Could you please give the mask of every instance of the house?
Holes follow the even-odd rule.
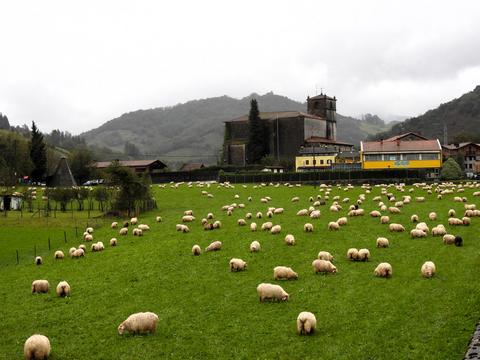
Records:
[[[46,182],[47,187],[71,187],[77,185],[70,168],[66,157],[62,157],[59,162],[53,174],[47,177]]]
[[[346,147],[340,144],[333,146],[329,146],[325,145],[317,147],[315,146],[311,146],[301,147],[299,153],[296,157],[295,164],[296,171],[304,171],[328,168],[338,170],[352,170],[361,168],[360,163],[360,156],[358,151],[354,151],[350,147]]]
[[[463,142],[465,143],[450,144],[442,146],[443,150],[443,155],[445,159],[451,157],[457,160],[463,160],[464,171],[468,174],[475,174],[480,173],[480,144],[475,143],[471,142]]]
[[[158,172],[167,167],[168,166],[159,160],[119,160],[119,165],[127,167],[133,169],[137,173],[143,173],[146,171],[153,173]],[[108,168],[112,163],[111,161],[105,161],[103,162],[96,162],[95,167],[100,170]]]
[[[336,119],[336,98],[321,94],[307,99],[307,113],[298,111],[260,112],[260,119],[265,122],[268,134],[268,155],[278,160],[285,159],[293,163],[299,150],[303,146],[341,146],[352,150],[353,145],[336,141],[337,126]],[[248,115],[244,115],[238,118],[225,122],[224,162],[231,165],[244,166],[248,163],[246,148],[249,136],[249,130]]]
[[[390,138],[385,140],[361,142],[360,155],[363,169],[427,169],[431,176],[437,176],[442,165],[442,148],[438,139],[432,140],[427,139],[420,135],[413,133],[407,133]]]
[[[205,168],[205,165],[202,163],[186,163],[185,165],[184,163],[180,169],[180,171],[192,171],[201,169]]]

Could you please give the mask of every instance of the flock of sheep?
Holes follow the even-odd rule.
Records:
[[[405,232],[405,225],[391,222],[389,217],[401,213],[411,202],[425,202],[426,198],[422,196],[402,195],[401,199],[397,199],[389,189],[393,188],[399,193],[413,193],[417,187],[431,194],[436,193],[439,200],[447,194],[462,193],[466,187],[476,188],[480,186],[474,183],[459,184],[445,183],[430,185],[422,183],[408,187],[403,184],[375,185],[381,188],[381,195],[370,198],[378,205],[378,210],[374,210],[369,213],[370,218],[379,218],[379,224],[388,224],[389,232]],[[311,204],[308,208],[298,210],[296,216],[309,218],[315,220],[321,217],[320,206],[328,206],[329,212],[338,213],[348,206],[347,215],[328,223],[326,231],[338,231],[349,222],[348,218],[367,215],[362,207],[373,187],[367,184],[362,185],[363,192],[352,202],[349,197],[330,196],[334,187],[322,184],[316,198],[312,197],[308,199]],[[275,235],[282,233],[282,225],[267,221],[258,226],[252,219],[272,218],[276,218],[285,213],[284,208],[268,207],[265,213],[259,212],[255,214],[248,212],[241,218],[237,219],[238,226],[247,228],[254,232],[260,229]],[[430,230],[426,222],[420,222],[418,214],[412,214],[410,219],[413,227],[410,232],[411,238],[421,238],[429,235],[442,236],[444,245],[462,246],[463,240],[460,236],[448,234],[444,224],[438,224]],[[141,333],[155,333],[158,321],[158,315],[151,312],[142,312],[131,315],[118,326],[118,333],[122,334],[127,331],[134,334]],[[51,350],[48,338],[42,335],[36,334],[27,339],[24,346],[25,359],[47,359]],[[468,202],[466,197],[455,196],[453,201],[464,203],[465,212],[463,218],[457,218],[455,210],[450,209],[448,213],[448,226],[470,226],[472,217],[480,216],[480,210],[476,210],[476,205]],[[279,284],[261,283],[256,288],[260,302],[267,300],[288,301],[290,296]],[[311,263],[314,273],[333,274],[337,273],[337,268],[334,264],[334,258],[328,251],[322,250]],[[304,311],[298,315],[296,322],[298,334],[312,334],[316,329],[316,317],[312,312]],[[117,233],[121,236],[128,235],[130,226],[135,226],[130,233],[135,236],[141,236],[151,228],[145,224],[138,224],[137,217],[123,223]],[[273,270],[273,280],[296,280],[300,276],[291,267],[277,266]],[[176,224],[176,230],[183,233],[191,232],[188,224],[194,224],[196,220],[193,210],[186,210],[181,217],[182,223]],[[345,256],[352,261],[370,261],[370,253],[368,249],[349,248]],[[213,213],[209,213],[201,221],[201,227],[206,231],[222,228],[221,220],[212,221],[215,217]],[[375,276],[388,278],[393,275],[392,265],[386,262],[380,262],[373,271]],[[92,242],[91,251],[95,252],[104,250],[103,242],[93,243],[93,228],[89,227],[82,236],[85,242]],[[32,284],[32,293],[48,293],[50,286],[48,280],[35,280]],[[429,259],[421,267],[420,271],[423,277],[430,278],[436,274],[436,265]],[[247,270],[247,263],[239,258],[232,258],[229,262],[230,271],[235,272]],[[248,208],[245,204],[232,203],[221,207],[227,216],[232,216],[241,209]],[[61,297],[70,296],[70,285],[65,281],[60,281],[56,288],[56,294]],[[72,259],[83,258],[87,250],[84,243],[77,248],[71,247],[69,254]],[[376,248],[389,248],[390,242],[386,236],[376,238]],[[222,250],[222,242],[217,240],[212,242],[205,248],[205,252]],[[255,239],[250,245],[249,250],[253,253],[261,251],[261,243]],[[284,239],[285,245],[295,246],[295,235],[287,234]],[[311,221],[304,224],[303,231],[308,232],[317,231]],[[191,250],[194,256],[202,255],[202,248],[196,243]],[[59,261],[65,257],[61,250],[57,250],[53,256]],[[431,211],[428,217],[430,221],[437,221],[437,214]],[[354,187],[350,185],[344,186],[338,185],[339,190],[348,191]],[[272,200],[269,196],[260,199],[261,204],[266,204]],[[44,260],[40,257],[35,257],[35,265],[41,265]],[[115,237],[109,241],[110,246],[116,246],[118,241]],[[212,199],[212,194],[202,190],[202,195]],[[111,229],[119,228],[119,222],[112,222]],[[271,184],[260,184],[253,187],[280,186]],[[218,187],[235,188],[226,182]],[[299,197],[294,197],[290,200],[294,203],[301,202]],[[202,183],[196,183],[198,187],[209,186]],[[472,195],[480,197],[480,191],[476,191]],[[170,186],[179,187],[183,183],[178,183]],[[162,218],[157,216],[156,221],[161,222]],[[248,202],[252,202],[253,198],[249,195]],[[240,199],[239,195],[234,195],[235,200]],[[285,186],[295,187],[286,183]],[[188,184],[189,188],[195,184]]]

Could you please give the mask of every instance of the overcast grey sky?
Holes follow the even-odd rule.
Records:
[[[416,115],[473,89],[480,81],[480,1],[357,1],[247,1],[141,1],[98,0],[94,1],[16,1],[0,0],[0,112],[7,114],[12,125],[35,122],[43,132],[58,128],[77,134],[129,111],[176,104],[194,99],[225,95],[240,98],[254,92],[263,93],[270,91],[301,101],[321,88],[338,98],[337,111],[345,115],[356,115],[368,112],[382,114]]]

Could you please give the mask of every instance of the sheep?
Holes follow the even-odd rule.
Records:
[[[136,217],[132,217],[130,221],[131,226],[132,225],[136,225],[138,221],[138,218]]]
[[[329,261],[325,260],[317,259],[312,262],[312,266],[314,269],[315,273],[330,273],[334,274],[337,272],[337,268]]]
[[[390,220],[389,216],[381,216],[380,221],[381,224],[388,224]]]
[[[298,274],[289,267],[282,266],[278,266],[273,269],[274,271],[274,280],[294,280],[298,279]]]
[[[460,225],[464,225],[463,220],[453,217],[452,217],[448,219],[448,224],[451,225],[456,225],[454,226]]]
[[[56,252],[55,250],[54,259],[64,259],[64,255],[63,251],[59,250],[57,250]]]
[[[448,213],[448,217],[455,217],[456,215],[456,213],[454,209],[449,209]]]
[[[373,211],[371,211],[370,214],[371,217],[381,217],[381,213],[379,211],[375,210]]]
[[[425,202],[425,197],[417,197],[415,198],[416,202]]]
[[[437,214],[434,212],[430,212],[428,216],[431,221],[435,221],[437,218]]]
[[[218,221],[216,221],[213,223],[213,227],[214,229],[218,229],[221,228],[222,225],[220,221],[216,220]]]
[[[84,244],[80,244],[78,248],[78,249],[82,249],[85,253],[86,251],[86,246]]]
[[[455,246],[459,247],[463,246],[463,239],[459,236],[455,236],[454,242]]]
[[[272,235],[273,234],[279,234],[281,231],[281,227],[280,225],[276,225],[272,227],[270,231]]]
[[[111,238],[109,242],[110,246],[113,246],[111,247],[117,246],[117,239],[115,238]]]
[[[56,288],[56,292],[57,296],[61,297],[65,297],[70,296],[70,290],[71,292],[70,286],[66,281],[63,281],[59,282]]]
[[[128,228],[130,224],[129,221],[124,221],[122,228],[123,227]]]
[[[320,218],[321,214],[320,210],[315,210],[310,213],[310,218],[315,219],[316,219]]]
[[[252,217],[252,212],[251,214],[250,212],[246,214],[245,217],[247,219],[251,219]]]
[[[193,222],[195,219],[195,217],[191,215],[186,215],[182,217],[182,222]]]
[[[364,209],[360,209],[360,208],[358,209],[349,211],[348,215],[351,217],[354,216],[363,216],[365,212],[364,213]]]
[[[374,272],[375,276],[379,277],[383,277],[388,278],[392,276],[393,275],[393,271],[392,267],[389,263],[383,262],[385,263],[381,263],[375,268]]]
[[[387,211],[387,206],[385,205],[381,205],[380,207],[380,211],[384,212]]]
[[[456,202],[463,202],[463,199],[461,197],[455,196],[457,197],[454,197],[453,201]]]
[[[308,214],[308,210],[306,209],[302,209],[298,211],[296,215],[299,216],[307,216]]]
[[[403,201],[399,201],[395,202],[394,206],[399,208],[402,207],[403,207],[404,203]]]
[[[150,229],[150,227],[146,224],[141,224],[136,227],[142,231],[142,232],[149,231]]]
[[[285,213],[284,212],[284,209],[282,208],[277,208],[272,212],[276,215]]]
[[[184,210],[184,215],[187,216],[193,216],[193,210],[186,210],[185,212]]]
[[[190,231],[188,227],[188,226],[181,224],[177,224],[176,227],[176,231],[182,232],[184,233],[188,233]]]
[[[143,232],[142,230],[138,228],[134,228],[132,232],[133,236],[143,236]]]
[[[38,334],[34,334],[27,339],[24,345],[24,356],[26,360],[33,360],[48,359],[51,352],[51,347],[49,339],[46,336]]]
[[[291,202],[298,202],[300,200],[299,197],[293,197],[291,200]]]
[[[229,263],[230,269],[231,272],[235,272],[242,271],[246,270],[247,264],[246,262],[241,259],[236,258],[232,258]]]
[[[238,225],[241,226],[245,226],[247,224],[245,220],[243,219],[238,219],[237,222]]]
[[[412,229],[410,232],[411,239],[412,238],[418,238],[425,237],[428,235],[423,230],[419,229]]]
[[[329,209],[329,211],[334,212],[338,212],[339,210],[337,206],[335,205],[331,205]]]
[[[267,231],[271,230],[273,226],[272,222],[266,222],[262,224],[261,229],[262,230]]]
[[[358,254],[357,260],[360,261],[364,261],[364,262],[369,260],[370,258],[370,253],[368,249],[359,249]]]
[[[126,227],[124,227],[119,230],[119,235],[126,236],[128,233],[128,228]]]
[[[95,231],[94,230],[92,227],[87,227],[85,231],[86,233],[91,234]]]
[[[69,256],[72,256],[73,252],[78,249],[74,248],[76,247],[71,247],[69,250]]]
[[[476,205],[474,204],[465,204],[464,207],[465,210],[474,210],[476,209]]]
[[[49,282],[46,280],[35,280],[32,282],[31,289],[32,293],[48,293],[49,291]]]
[[[35,265],[42,265],[43,263],[43,258],[41,256],[37,256],[34,261]]]
[[[262,219],[262,213],[261,212],[257,212],[256,214],[256,218],[260,219],[261,217]]]
[[[333,261],[334,258],[333,257],[329,252],[325,251],[320,251],[318,254],[317,258],[321,260],[332,261]]]
[[[349,248],[347,252],[347,258],[350,260],[356,261],[358,258],[358,249],[354,248]]]
[[[468,226],[471,224],[471,219],[468,217],[463,217],[462,219],[463,225]]]
[[[253,241],[250,245],[250,252],[259,252],[261,248],[261,246],[259,242],[257,241]]]
[[[271,211],[267,211],[266,215],[268,218],[272,218],[273,216],[273,212]]]
[[[89,234],[88,234],[84,236],[84,241],[89,242],[93,241],[93,235]]]
[[[401,232],[405,231],[405,227],[404,229],[403,225],[395,223],[391,223],[390,225],[389,223],[389,228],[390,232]]]
[[[424,263],[421,268],[421,272],[424,278],[429,278],[433,277],[436,272],[436,268],[435,265],[432,261],[428,261]]]
[[[311,223],[308,223],[304,224],[304,232],[313,232],[313,225]]]
[[[347,225],[348,221],[347,217],[342,217],[336,220],[338,221],[335,222],[339,223],[337,224],[341,226]]]
[[[400,214],[401,212],[401,210],[397,207],[389,207],[388,210],[391,214]]]
[[[126,331],[134,334],[141,333],[155,333],[156,331],[158,321],[158,317],[155,313],[149,312],[139,312],[131,315],[124,321],[118,326],[118,332],[120,336]]]
[[[161,216],[157,216],[156,218],[156,222],[162,222],[162,217]]]
[[[220,241],[215,241],[210,244],[209,244],[205,250],[206,252],[213,251],[218,251],[220,250],[222,246],[222,242]]]
[[[72,259],[75,258],[77,258],[84,257],[85,251],[82,249],[76,249],[71,255]]]
[[[453,235],[449,234],[445,234],[443,237],[443,242],[445,245],[454,244],[455,242],[456,237]]]
[[[383,237],[378,237],[376,241],[376,246],[380,248],[380,247],[384,248],[389,246],[389,240],[387,238]]]
[[[284,301],[288,301],[289,297],[289,294],[285,292],[281,286],[273,284],[266,283],[262,283],[257,286],[257,294],[259,297],[259,302],[263,302],[268,299],[273,300]]]
[[[422,230],[423,231],[427,234],[429,233],[429,229],[425,222],[421,222],[416,225],[416,229]]]
[[[411,216],[411,222],[412,222],[414,223],[419,221],[419,219],[418,215],[414,214],[412,215]]]
[[[293,235],[292,234],[288,234],[286,235],[284,240],[287,245],[291,245],[291,246],[295,245],[295,239]],[[279,226],[278,224],[277,226]]]
[[[328,229],[333,231],[338,230],[340,229],[340,225],[336,222],[329,222],[328,225]]]
[[[116,229],[118,226],[118,222],[112,222],[111,227],[112,229]]]
[[[102,242],[99,242],[92,244],[91,249],[92,252],[96,252],[104,250],[104,247]]]
[[[302,312],[298,315],[297,320],[297,330],[298,334],[303,335],[301,334],[306,335],[314,333],[316,329],[316,318],[314,314],[310,312]]]

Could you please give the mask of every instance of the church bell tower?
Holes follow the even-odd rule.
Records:
[[[309,114],[325,118],[326,120],[326,132],[325,137],[330,140],[336,140],[336,97],[330,97],[324,94],[321,94],[316,96],[307,98],[307,110]]]

